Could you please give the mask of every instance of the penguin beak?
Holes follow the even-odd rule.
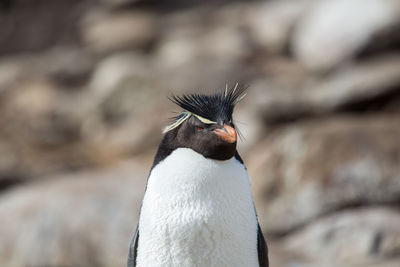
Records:
[[[225,126],[221,129],[216,129],[213,131],[216,135],[220,137],[225,141],[229,143],[235,143],[237,140],[237,134],[236,130],[232,127],[226,124],[223,125]]]

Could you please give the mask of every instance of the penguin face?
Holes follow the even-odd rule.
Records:
[[[219,160],[226,160],[231,158],[235,155],[237,142],[237,134],[234,126],[231,121],[223,121],[213,124],[207,124],[200,121],[196,117],[192,116],[183,123],[176,130],[176,139],[178,147],[185,147],[190,148],[208,158]]]
[[[205,157],[217,160],[227,160],[236,155],[237,135],[235,127],[232,121],[232,116],[235,105],[246,95],[244,92],[246,88],[239,88],[237,84],[231,89],[226,88],[223,92],[207,95],[194,94],[179,96],[174,96],[169,99],[183,109],[178,115],[172,118],[172,123],[163,129],[164,136],[157,153],[153,165],[159,162],[167,156],[174,150],[181,147],[189,148],[201,154]]]

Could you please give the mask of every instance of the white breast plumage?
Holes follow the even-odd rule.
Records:
[[[226,161],[220,161],[208,159],[188,148],[179,148],[152,169],[149,179],[141,211],[139,225],[139,240],[137,254],[137,266],[176,266],[183,267],[187,266],[208,267],[238,266],[249,267],[258,266],[257,247],[257,222],[247,173],[243,165],[234,158]]]

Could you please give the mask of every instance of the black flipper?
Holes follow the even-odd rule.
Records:
[[[132,240],[130,244],[129,250],[129,254],[128,258],[127,267],[135,267],[136,265],[137,250],[138,244],[139,234],[138,225],[137,225],[135,233]]]
[[[268,250],[267,245],[265,241],[264,237],[259,224],[258,223],[258,228],[257,247],[258,252],[259,266],[262,267],[268,267],[269,265],[268,254]]]

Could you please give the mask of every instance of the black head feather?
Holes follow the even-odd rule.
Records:
[[[230,126],[232,132],[237,129],[232,121],[232,114],[235,106],[245,95],[244,93],[247,88],[239,87],[237,85],[229,90],[227,89],[223,92],[210,95],[193,94],[180,96],[172,96],[171,100],[183,109],[173,120],[171,125],[166,126],[163,130],[164,135],[155,158],[153,166],[165,158],[177,148],[189,148],[193,150],[207,158],[218,160],[226,160],[231,158],[237,154],[236,149],[236,134],[231,133],[230,137],[234,138],[229,140],[221,136],[219,130],[227,132]]]
[[[210,95],[193,94],[180,96],[173,96],[170,100],[179,106],[184,110],[194,114],[198,115],[207,119],[218,123],[231,121],[234,108],[236,103],[242,99],[247,88],[248,87],[238,87],[238,84],[235,86],[228,90],[228,89],[223,92]]]

